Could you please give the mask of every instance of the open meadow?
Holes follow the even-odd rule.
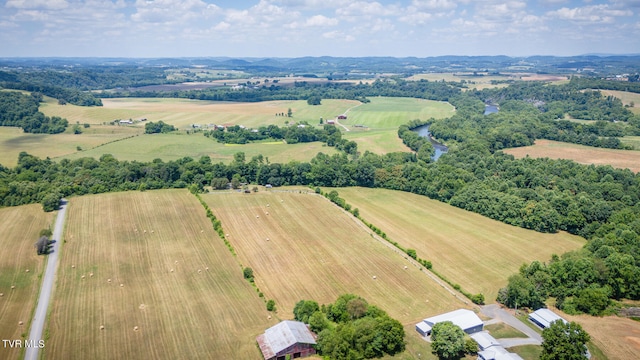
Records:
[[[635,114],[640,114],[640,94],[625,91],[607,90],[599,90],[605,95],[609,95],[618,98],[622,101],[623,105],[628,106],[628,109]]]
[[[450,103],[422,99],[410,98],[372,97],[371,102],[359,105],[353,108],[348,111],[346,120],[340,120],[340,123],[347,126],[362,125],[375,130],[392,130],[396,133],[399,126],[415,119],[427,120],[431,118],[439,119],[452,116],[456,109]]]
[[[640,170],[640,151],[634,150],[623,150],[600,148],[548,140],[536,140],[534,145],[503,150],[505,153],[510,154],[518,158],[523,158],[527,156],[535,158],[568,159],[582,164],[605,165],[610,165],[615,168],[628,169],[636,173]],[[622,138],[623,143],[625,138]]]
[[[255,343],[255,337],[277,321],[269,319],[263,300],[244,278],[238,263],[215,232],[202,206],[195,197],[185,190],[166,190],[160,191],[114,193],[70,198],[66,228],[48,327],[45,357],[70,359],[155,358],[188,359],[260,358],[260,353]]]
[[[640,352],[640,322],[627,318],[612,316],[597,317],[588,315],[581,315],[571,316],[555,308],[553,310],[569,321],[574,321],[581,325],[585,331],[590,334],[592,343],[600,349],[609,360],[620,360],[637,359]]]
[[[13,127],[0,127],[0,164],[9,167],[14,167],[17,163],[19,153],[23,151],[41,158],[49,157],[53,158],[78,153],[78,146],[81,149],[91,149],[104,144],[141,134],[143,130],[139,128],[97,125],[93,125],[89,128],[83,128],[83,133],[79,135],[74,135],[69,128],[65,133],[52,135],[48,134],[36,134],[24,133],[21,128]]]
[[[369,230],[353,217],[321,196],[301,190],[263,191],[250,194],[235,192],[216,192],[202,196],[221,223],[242,264],[253,269],[256,283],[267,299],[274,299],[280,318],[292,318],[293,305],[303,299],[314,300],[321,304],[333,302],[340,294],[353,293],[363,297],[412,329],[419,320],[431,315],[465,306],[466,305],[405,259],[405,255],[397,252],[385,242],[374,238]]]
[[[355,208],[359,208],[362,218],[384,231],[391,240],[398,242],[402,247],[416,249],[418,257],[433,262],[433,269],[472,294],[483,293],[487,303],[495,302],[498,290],[506,285],[508,277],[516,273],[521,265],[535,260],[548,261],[552,254],[561,254],[580,247],[584,244],[585,239],[565,233],[544,234],[508,225],[452,206],[423,196],[399,191],[353,187],[337,189],[339,195]]]
[[[222,144],[199,133],[189,135],[184,133],[172,133],[168,134],[146,134],[116,142],[110,143],[90,150],[73,153],[62,157],[70,160],[86,157],[92,157],[98,159],[104,154],[111,154],[120,161],[151,161],[157,158],[167,161],[179,159],[187,156],[197,159],[202,156],[208,156],[215,162],[221,161],[226,163],[231,161],[235,153],[244,152],[248,161],[252,157],[261,154],[271,162],[286,163],[290,161],[308,161],[320,152],[331,155],[338,152],[335,148],[326,146],[322,143],[318,142],[291,144],[287,144],[283,142],[259,142],[239,145],[235,144]]]
[[[242,125],[255,128],[272,124],[283,126],[286,121],[292,122],[307,121],[312,124],[318,124],[321,117],[325,119],[332,118],[344,112],[349,108],[360,103],[353,100],[335,100],[325,99],[320,106],[312,106],[307,104],[306,100],[291,100],[256,102],[220,102],[170,98],[114,98],[112,99],[102,99],[103,107],[82,107],[71,105],[59,105],[55,102],[49,101],[41,105],[41,111],[47,116],[60,116],[68,119],[70,123],[97,123],[110,122],[117,119],[130,119],[137,120],[145,118],[149,121],[163,121],[182,129],[189,129],[194,124]],[[290,107],[293,113],[291,118],[284,116],[276,116],[277,113],[286,113]],[[144,127],[144,122],[138,122],[135,126]]]
[[[40,204],[34,204],[0,209],[0,228],[3,232],[0,242],[2,253],[0,263],[0,339],[11,340],[24,340],[29,332],[29,328],[40,290],[41,278],[46,260],[46,256],[38,256],[34,244],[38,240],[40,231],[49,228],[52,224],[55,213],[45,213]],[[21,351],[18,347],[13,349],[4,346],[0,348],[0,359],[13,359],[18,358]]]

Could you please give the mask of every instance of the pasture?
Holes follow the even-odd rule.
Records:
[[[221,161],[226,163],[231,161],[235,153],[244,152],[248,161],[251,157],[261,154],[266,157],[272,162],[286,163],[290,161],[308,161],[319,152],[331,155],[337,152],[336,148],[326,146],[319,142],[288,144],[281,142],[260,142],[240,145],[234,144],[222,144],[201,134],[170,133],[172,134],[146,134],[116,142],[111,143],[85,151],[73,153],[62,157],[70,160],[86,157],[92,157],[98,159],[104,154],[111,154],[119,160],[134,161],[150,161],[159,158],[165,161],[174,160],[187,156],[197,159],[202,156],[208,156],[215,162]]]
[[[372,97],[370,103],[362,104],[355,107],[348,111],[346,120],[340,120],[341,124],[351,127],[354,125],[363,125],[374,130],[388,130],[396,132],[399,126],[415,119],[427,120],[431,118],[441,119],[453,115],[455,108],[448,103],[421,99],[409,98]]]
[[[640,322],[627,318],[612,316],[597,317],[586,315],[571,316],[554,308],[553,310],[557,312],[564,318],[569,321],[574,321],[581,325],[586,332],[591,336],[591,342],[599,349],[603,352],[607,359],[614,360],[624,360],[637,358],[640,353]]]
[[[452,206],[420,195],[397,191],[354,187],[337,189],[341,197],[354,207],[358,208],[362,217],[382,230],[394,241],[406,248],[416,249],[418,257],[431,261],[435,270],[454,283],[460,284],[463,289],[474,294],[483,293],[487,303],[495,302],[498,290],[506,285],[508,277],[516,273],[521,265],[535,260],[548,261],[552,254],[561,254],[580,247],[585,243],[584,239],[566,233],[544,234],[508,225]]]
[[[343,138],[351,141],[355,141],[358,145],[358,150],[361,154],[367,151],[378,154],[383,154],[391,152],[409,152],[411,151],[402,141],[398,136],[396,131],[364,129],[353,128],[348,132],[343,132]]]
[[[292,311],[295,303],[302,299],[313,299],[322,304],[333,302],[340,294],[353,293],[366,298],[370,303],[380,307],[404,324],[411,328],[420,320],[430,315],[465,306],[428,276],[410,263],[385,242],[373,238],[369,229],[351,215],[320,196],[301,190],[262,191],[250,194],[234,192],[216,192],[201,196],[219,219],[243,266],[253,268],[257,285],[267,299],[274,299],[280,318],[293,318]],[[406,336],[418,336],[414,330]]]
[[[635,114],[640,114],[640,94],[631,92],[610,90],[600,90],[603,95],[609,95],[618,98],[622,101],[623,105],[628,106],[628,109]]]
[[[70,198],[67,222],[48,328],[49,339],[44,350],[46,358],[84,359],[137,358],[186,358],[190,359],[259,358],[260,354],[255,344],[255,337],[277,321],[269,320],[265,305],[251,285],[244,279],[238,263],[215,232],[202,206],[195,197],[184,190],[115,193]]]
[[[0,246],[3,255],[0,259],[0,309],[0,339],[12,340],[25,339],[29,332],[29,328],[39,292],[41,283],[40,278],[43,272],[47,256],[37,256],[34,244],[38,240],[40,231],[52,225],[55,213],[44,213],[40,204],[34,204],[0,209],[0,229],[4,230],[0,239]],[[0,349],[0,358],[7,359],[18,358],[21,350],[17,348],[11,349],[2,345]]]
[[[82,149],[91,149],[103,144],[134,136],[143,132],[143,130],[138,128],[119,126],[92,125],[90,128],[83,128],[83,133],[79,135],[75,135],[71,133],[70,128],[65,133],[52,135],[48,134],[34,134],[24,133],[20,128],[12,127],[0,127],[0,164],[9,167],[14,167],[17,163],[19,153],[23,151],[41,158],[49,157],[54,158],[72,154],[78,153],[78,146]]]
[[[96,123],[100,124],[118,119],[140,119],[145,118],[149,121],[163,121],[182,129],[188,129],[194,124],[242,125],[255,128],[272,124],[283,126],[286,121],[292,122],[307,121],[311,124],[318,124],[321,116],[325,119],[335,117],[360,102],[349,100],[323,100],[322,105],[316,106],[307,105],[306,100],[290,100],[257,102],[251,103],[206,101],[171,98],[115,98],[113,99],[103,99],[103,107],[81,107],[70,105],[59,105],[54,101],[49,101],[41,105],[41,111],[49,116],[59,116],[67,118],[72,125],[77,121],[81,123]],[[291,119],[285,116],[276,116],[276,113],[287,113],[288,108],[292,109],[293,115]],[[139,122],[136,126],[143,127],[145,123]]]
[[[523,158],[527,156],[535,158],[568,159],[582,164],[605,165],[610,165],[615,168],[628,169],[636,173],[640,170],[640,151],[634,150],[623,150],[600,148],[548,140],[536,140],[534,145],[503,150],[505,153],[510,154],[518,158]],[[621,139],[624,143],[624,138]]]

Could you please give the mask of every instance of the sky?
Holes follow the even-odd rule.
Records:
[[[640,0],[404,0],[352,1],[340,0],[34,0],[1,0],[0,5],[0,57],[244,57],[361,56],[426,57],[444,55],[502,55],[515,56],[548,55],[565,56],[596,53],[617,54],[640,53]]]

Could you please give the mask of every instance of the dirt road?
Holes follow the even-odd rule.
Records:
[[[55,275],[57,267],[60,244],[62,237],[67,206],[67,202],[63,199],[61,202],[61,206],[57,216],[54,228],[52,240],[55,240],[47,259],[47,263],[43,279],[35,313],[32,322],[28,340],[30,344],[39,344],[39,340],[42,340],[43,330],[46,318],[51,295],[55,281]],[[28,346],[24,355],[26,360],[34,360],[38,359],[39,346]],[[46,343],[43,345],[46,347]]]

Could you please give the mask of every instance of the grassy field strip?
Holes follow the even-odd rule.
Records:
[[[44,213],[40,204],[34,204],[0,209],[0,227],[3,231],[0,241],[0,246],[3,255],[0,259],[0,319],[0,339],[7,340],[26,340],[33,313],[36,304],[46,257],[37,255],[34,246],[39,237],[40,231],[51,226],[56,213]],[[1,346],[0,351],[0,358],[7,359],[19,357],[21,349],[17,348],[12,349]]]
[[[242,277],[242,271],[213,229],[197,199],[184,190],[117,193],[71,198],[64,245],[49,326],[50,338],[45,349],[47,357],[60,358],[204,358],[259,357],[254,338],[276,321],[267,319],[268,315],[263,302],[252,287]]]
[[[355,293],[362,296],[405,324],[412,324],[428,315],[460,307],[461,303],[456,303],[450,293],[435,284],[415,267],[403,268],[410,263],[401,257],[393,255],[388,247],[372,239],[370,235],[353,221],[350,216],[319,196],[301,193],[273,192],[261,192],[252,194],[230,193],[215,193],[201,195],[221,222],[242,263],[254,270],[257,285],[267,298],[275,300],[280,317],[291,318],[293,306],[301,299],[313,299],[322,304],[334,301],[337,296],[344,293]]]
[[[547,261],[553,253],[559,254],[581,247],[584,243],[584,239],[564,233],[554,234],[543,234],[509,225],[418,195],[404,192],[381,189],[357,188],[337,188],[341,197],[354,207],[359,208],[362,217],[384,231],[393,240],[405,248],[416,249],[418,257],[431,261],[435,270],[464,289],[474,294],[483,293],[487,302],[495,301],[498,289],[506,285],[508,277],[518,271],[520,266],[533,260]]]
[[[586,315],[571,316],[554,309],[560,313],[562,317],[569,321],[574,321],[580,324],[591,336],[591,340],[606,356],[609,360],[620,360],[637,359],[640,352],[640,322],[630,319],[613,316],[597,317]]]
[[[535,158],[568,159],[582,164],[605,165],[623,169],[627,168],[636,173],[640,171],[640,151],[634,150],[623,150],[600,148],[548,140],[536,140],[534,145],[516,148],[507,149],[503,152],[513,155],[517,158],[521,158],[528,156]]]
[[[629,106],[629,110],[635,114],[640,114],[640,94],[625,91],[607,90],[600,90],[604,96],[613,96],[620,99],[625,106]],[[633,106],[630,104],[633,103]]]
[[[349,126],[358,125],[363,125],[373,129],[382,129],[396,131],[399,126],[415,119],[419,119],[426,120],[432,117],[438,119],[448,117],[453,114],[454,108],[451,104],[444,102],[410,98],[371,97],[371,102],[354,108],[350,111],[346,120],[340,120],[341,124]]]

